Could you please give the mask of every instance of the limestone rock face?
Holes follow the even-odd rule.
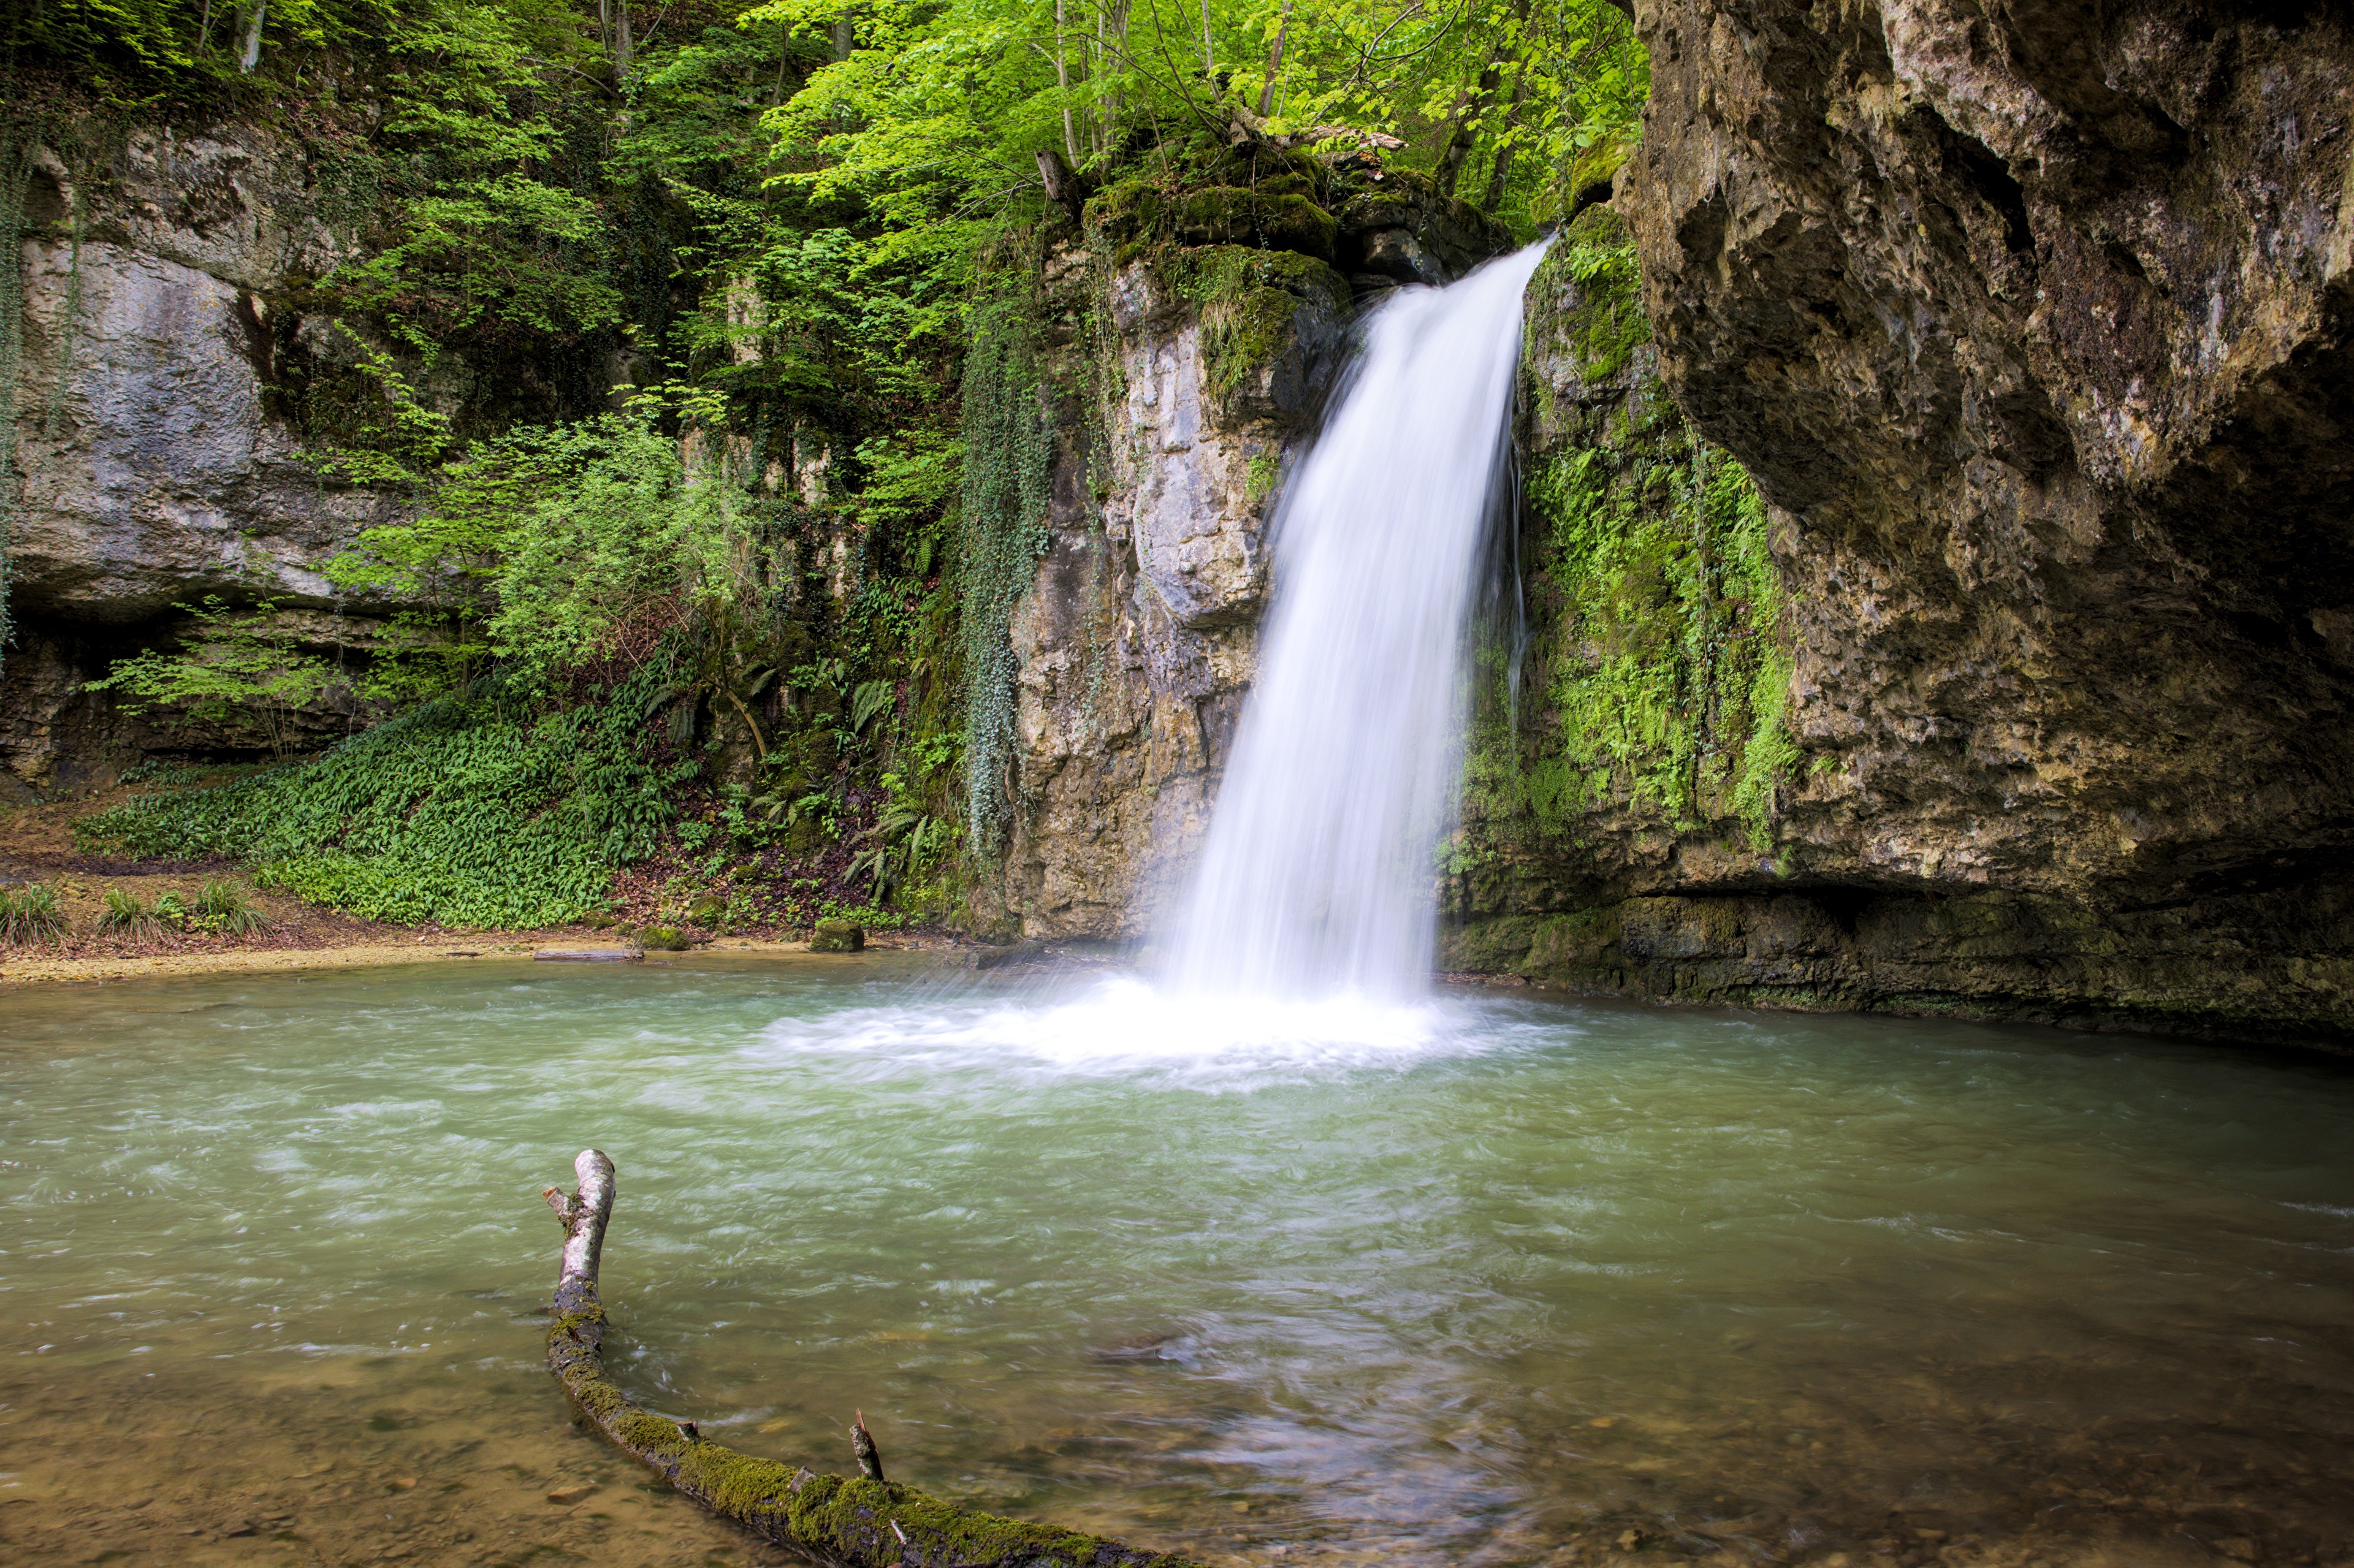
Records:
[[[217,595],[237,604],[267,598],[285,606],[324,609],[335,601],[317,566],[356,530],[388,516],[385,499],[323,482],[270,404],[290,352],[328,358],[352,352],[283,303],[343,258],[302,154],[257,130],[232,126],[195,137],[159,128],[134,132],[101,176],[78,175],[53,154],[37,157],[18,262],[25,289],[24,355],[17,405],[18,461],[26,479],[11,521],[11,604],[19,635],[0,674],[8,787],[76,785],[109,758],[171,740],[120,712],[106,695],[79,690],[113,658],[166,636],[177,606]],[[347,600],[340,608],[361,616],[396,607]],[[80,244],[73,243],[71,214],[82,213]]]
[[[976,899],[982,918],[1034,938],[1129,935],[1148,927],[1198,841],[1251,676],[1268,581],[1265,535],[1282,461],[1309,431],[1347,350],[1350,291],[1335,272],[1304,257],[1289,257],[1249,299],[1257,321],[1274,330],[1246,363],[1220,364],[1202,313],[1152,262],[1134,261],[1108,275],[1075,249],[1049,264],[1047,331],[1061,398],[1050,543],[1010,629],[1018,666],[1019,808],[1002,875]],[[1108,323],[1108,338],[1089,337],[1091,314]],[[1083,389],[1098,376],[1096,408]]]
[[[23,244],[26,355],[18,403],[19,461],[27,477],[14,529],[14,601],[24,617],[138,621],[211,591],[323,606],[331,597],[315,564],[383,503],[332,490],[296,458],[294,441],[265,408],[281,330],[297,331],[272,297],[332,268],[341,257],[332,231],[317,217],[302,158],[250,130],[186,140],[161,128],[132,138],[105,186],[76,192],[73,175],[54,158],[43,159],[27,216],[38,231]],[[66,218],[79,201],[85,214],[82,243],[73,245]]]
[[[2354,732],[2343,721],[2354,681],[2353,217],[2347,175],[2354,107],[2354,36],[2342,15],[2190,5],[1889,1],[1832,12],[1767,0],[1664,0],[1643,14],[1656,73],[1645,138],[1618,204],[1632,216],[1664,377],[1700,429],[1740,458],[1782,515],[1797,642],[1794,729],[1813,760],[1781,823],[1805,866],[1883,881],[2012,887],[2126,904],[2306,880],[2354,844]]]
[[[315,566],[373,515],[374,502],[327,492],[313,471],[295,461],[292,438],[265,417],[260,371],[248,355],[266,303],[212,275],[154,255],[101,243],[82,246],[78,291],[64,241],[27,244],[27,349],[19,451],[27,476],[12,540],[17,613],[27,618],[140,621],[210,593],[324,606],[334,595]]]
[[[1641,812],[1608,791],[1560,842],[1521,844],[1506,874],[1466,893],[1451,959],[1592,989],[1699,1001],[1939,1011],[2257,1038],[2354,1042],[2354,33],[2340,12],[2052,1],[1873,0],[1838,9],[1771,0],[1645,0],[1654,85],[1643,141],[1614,203],[1633,227],[1659,376],[1695,431],[1741,461],[1770,507],[1792,757],[1754,838],[1727,811]],[[1556,366],[1553,389],[1568,407],[1616,395]]]

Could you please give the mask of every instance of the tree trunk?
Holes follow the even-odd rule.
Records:
[[[1098,8],[1097,24],[1100,55],[1097,69],[1099,78],[1119,69],[1113,62],[1124,59],[1131,0],[1111,0]],[[1097,147],[1099,152],[1111,152],[1118,147],[1119,100],[1117,92],[1100,91],[1097,119],[1098,130]]]
[[[575,1160],[578,1189],[568,1197],[551,1187],[545,1195],[567,1232],[548,1340],[549,1364],[582,1414],[617,1446],[706,1509],[781,1546],[837,1568],[898,1568],[909,1562],[973,1568],[1021,1568],[1049,1559],[1102,1568],[1202,1568],[1191,1558],[1139,1551],[1111,1541],[965,1510],[900,1484],[826,1475],[743,1454],[701,1437],[694,1422],[680,1423],[640,1408],[610,1380],[600,1357],[608,1320],[597,1288],[601,1252],[615,1195],[615,1167],[602,1152],[587,1149]]]
[[[1442,195],[1453,196],[1464,163],[1476,143],[1479,127],[1502,79],[1502,60],[1493,56],[1479,75],[1475,87],[1467,97],[1439,161],[1435,179]],[[1514,0],[1512,14],[1514,25],[1509,45],[1517,52],[1529,13],[1529,0]]]
[[[1256,111],[1263,119],[1270,114],[1275,100],[1293,0],[1282,0],[1278,31],[1271,46],[1266,77]]]
[[[1065,207],[1075,219],[1081,217],[1085,194],[1082,182],[1057,153],[1050,148],[1040,150],[1034,156],[1047,200]]]
[[[633,41],[628,0],[617,0],[615,40],[613,51],[617,82],[625,81],[631,69]]]
[[[255,0],[249,17],[249,23],[239,57],[240,73],[250,75],[257,67],[261,52],[263,27],[267,12],[267,0]]]
[[[1205,75],[1214,76],[1214,60],[1209,0],[1202,0],[1203,39]]]
[[[1500,140],[1491,167],[1488,188],[1480,205],[1482,211],[1491,215],[1497,210],[1512,162],[1513,144],[1509,138],[1524,96],[1528,66],[1524,60],[1514,78],[1514,86],[1508,103],[1503,133]]]
[[[1068,101],[1069,83],[1066,37],[1066,0],[1055,0],[1055,66],[1061,102],[1061,114],[1066,154],[1071,164],[1076,165],[1080,161],[1076,141],[1073,118]]]

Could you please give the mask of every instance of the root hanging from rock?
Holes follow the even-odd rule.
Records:
[[[615,1169],[603,1152],[587,1149],[574,1161],[578,1186],[569,1196],[552,1187],[544,1195],[567,1232],[548,1340],[549,1364],[582,1414],[618,1446],[711,1511],[779,1545],[839,1568],[919,1565],[929,1568],[1202,1568],[1193,1558],[1140,1551],[1104,1538],[977,1512],[882,1479],[880,1461],[861,1414],[853,1426],[853,1446],[864,1476],[845,1478],[746,1455],[700,1436],[696,1424],[673,1421],[634,1405],[607,1374],[600,1353],[607,1321],[597,1287],[601,1251],[615,1197]]]

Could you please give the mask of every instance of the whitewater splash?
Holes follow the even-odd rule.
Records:
[[[1361,1072],[1403,1070],[1435,1057],[1476,1055],[1519,1044],[1520,1034],[1461,1000],[1427,998],[1409,1002],[1346,998],[1291,1001],[1244,995],[1173,994],[1138,978],[1121,976],[1000,991],[954,988],[870,1006],[778,1020],[746,1054],[770,1062],[811,1055],[834,1058],[850,1075],[874,1077],[974,1074],[986,1077],[1122,1078],[1216,1093],[1323,1080]]]
[[[1424,989],[1435,936],[1434,853],[1450,818],[1459,765],[1467,640],[1493,488],[1504,466],[1525,286],[1543,250],[1538,245],[1491,263],[1447,289],[1402,288],[1369,318],[1364,351],[1330,422],[1286,490],[1272,529],[1275,584],[1258,667],[1200,860],[1171,938],[1164,980],[1192,995],[1410,997]]]

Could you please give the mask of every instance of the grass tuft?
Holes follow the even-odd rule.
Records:
[[[38,942],[61,943],[68,933],[69,925],[53,890],[45,885],[32,885],[16,890],[0,888],[0,940],[18,945]]]
[[[160,934],[164,923],[133,895],[119,887],[108,887],[104,894],[104,908],[98,919],[99,929],[109,934],[132,939],[147,939]]]

